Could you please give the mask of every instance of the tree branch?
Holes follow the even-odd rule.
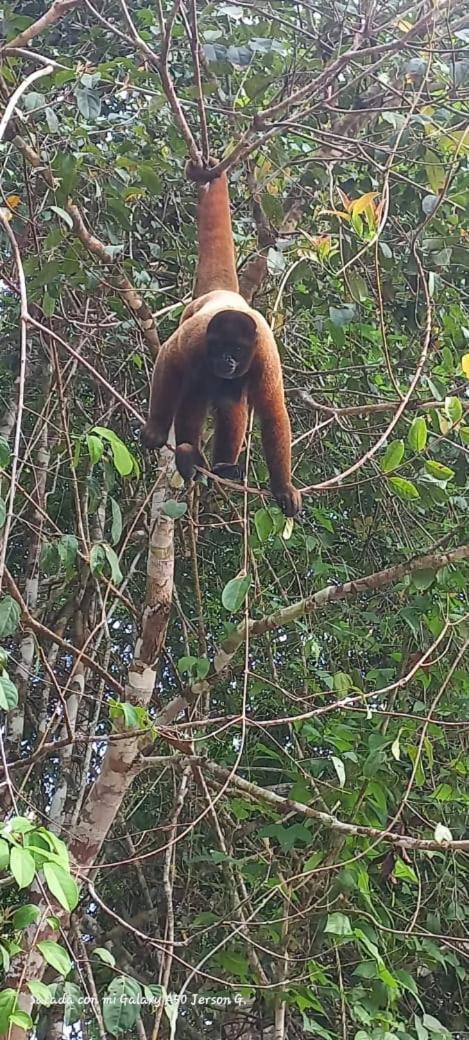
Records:
[[[315,593],[311,597],[305,598],[260,619],[256,621],[248,620],[247,624],[243,621],[237,628],[222,644],[219,652],[215,658],[215,669],[217,673],[225,669],[240,646],[244,643],[246,636],[259,636],[289,624],[315,612],[333,603],[379,589],[424,569],[438,570],[443,567],[469,559],[469,543],[445,552],[431,554],[398,564],[375,573],[337,585],[330,585]]]

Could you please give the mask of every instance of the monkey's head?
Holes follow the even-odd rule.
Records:
[[[252,362],[256,347],[257,332],[256,323],[250,315],[243,312],[228,309],[218,313],[212,318],[207,327],[207,359],[209,367],[215,376],[225,379],[233,379],[243,375],[248,371]]]

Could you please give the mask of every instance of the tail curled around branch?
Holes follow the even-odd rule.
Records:
[[[198,166],[190,161],[186,167],[186,174],[189,179],[199,185],[198,213],[197,217],[198,229],[198,266],[194,294],[194,299],[216,289],[238,292],[239,288],[231,219],[228,179],[225,173],[214,177],[217,162],[209,159],[209,166]],[[212,179],[206,176],[210,167]]]

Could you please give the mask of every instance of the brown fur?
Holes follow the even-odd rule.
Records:
[[[204,420],[210,405],[215,415],[213,470],[223,476],[239,477],[238,460],[246,433],[249,410],[252,406],[260,421],[263,447],[269,471],[272,490],[286,516],[294,516],[301,509],[301,494],[291,484],[291,434],[289,418],[285,405],[281,364],[275,340],[265,319],[239,295],[231,221],[227,178],[224,174],[199,189],[198,221],[199,259],[194,299],[184,310],[179,327],[162,347],[156,362],[153,376],[148,420],[142,432],[142,441],[147,448],[159,448],[166,442],[171,425],[175,422],[177,467],[186,480],[191,478],[195,466],[203,464],[201,441]],[[224,356],[224,350],[240,356],[236,377],[219,379],[214,373],[206,355],[211,345]]]

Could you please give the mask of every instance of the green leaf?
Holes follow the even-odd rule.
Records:
[[[60,207],[52,204],[49,208],[57,214],[64,222],[70,229],[73,229],[73,222],[72,218],[69,213]]]
[[[332,1032],[326,1029],[314,1020],[306,1016],[306,1014],[302,1013],[302,1032],[306,1035],[312,1034],[315,1038],[320,1037],[324,1040],[333,1040],[337,1035],[336,1031]],[[361,1040],[357,1031],[354,1040]]]
[[[180,519],[187,511],[187,504],[184,502],[179,502],[175,500],[169,499],[164,504],[161,510],[162,514],[174,520]]]
[[[0,871],[4,871],[8,868],[10,856],[10,847],[8,843],[2,839],[0,839]]]
[[[90,554],[90,566],[91,572],[95,575],[101,575],[106,558],[106,557],[102,543],[98,543],[92,546]]]
[[[6,519],[6,504],[3,498],[0,495],[0,529],[2,529],[5,523]]]
[[[101,961],[111,967],[115,967],[116,962],[114,957],[110,951],[102,947],[98,947],[93,950],[93,955],[98,957]]]
[[[112,981],[107,990],[103,1004],[103,1017],[105,1026],[108,1032],[113,1036],[133,1030],[139,1013],[139,1003],[141,999],[141,987],[132,979],[127,976],[120,976]]]
[[[9,988],[0,991],[0,1030],[1,1034],[7,1036],[9,1032],[10,1019],[15,1010],[18,997],[16,990]]]
[[[119,504],[113,497],[110,497],[112,518],[111,531],[111,542],[114,547],[120,540],[122,534],[123,526],[122,513]]]
[[[354,319],[356,311],[356,305],[348,303],[339,307],[329,306],[329,316],[333,325],[341,327],[350,323]]]
[[[177,663],[177,668],[181,675],[185,673],[191,674],[193,669],[197,662],[197,657],[188,655],[180,658]]]
[[[43,868],[44,875],[48,887],[50,891],[64,908],[70,912],[74,910],[78,903],[79,899],[79,892],[78,887],[73,877],[62,867],[52,862],[45,862]]]
[[[16,601],[10,595],[6,595],[0,602],[0,639],[13,635],[17,630],[19,623],[21,614],[20,609]]]
[[[411,881],[414,884],[418,884],[418,878],[415,872],[411,866],[403,861],[398,857],[394,865],[393,873],[395,877]]]
[[[99,95],[96,91],[85,88],[78,87],[75,92],[77,106],[80,112],[86,120],[93,121],[99,117],[101,110],[101,100]]]
[[[452,248],[444,248],[439,251],[435,253],[432,253],[430,258],[431,262],[434,267],[439,268],[447,267],[450,262],[452,254]]]
[[[50,987],[40,981],[34,980],[25,982],[36,1002],[42,1006],[50,1007],[52,1003],[53,997]]]
[[[268,541],[267,540],[274,530],[274,522],[269,510],[262,508],[257,510],[254,516],[254,522],[257,535],[260,542]]]
[[[145,187],[149,190],[152,195],[157,196],[161,195],[163,191],[163,183],[161,178],[155,170],[151,163],[141,163],[138,167],[138,173],[141,180]]]
[[[148,717],[145,709],[135,706],[128,702],[111,702],[110,717],[114,720],[119,718],[124,720],[126,729],[139,729],[148,728]]]
[[[294,526],[294,517],[286,517],[282,532],[282,538],[286,541],[290,539],[293,532]]]
[[[446,416],[451,422],[453,425],[459,423],[463,416],[463,407],[460,398],[455,396],[450,396],[445,399],[444,406],[444,411]]]
[[[399,497],[404,501],[408,500],[417,499],[420,497],[418,490],[412,482],[404,478],[398,477],[390,477],[388,483]]]
[[[50,133],[54,133],[58,132],[59,128],[59,121],[57,116],[55,112],[50,106],[45,109],[45,115],[48,127]]]
[[[100,438],[91,434],[86,436],[86,442],[91,463],[94,467],[100,460],[104,450],[104,446]]]
[[[240,610],[244,603],[251,584],[251,578],[248,574],[244,576],[240,575],[228,581],[223,590],[222,597],[222,604],[227,611],[234,613]]]
[[[430,1014],[424,1013],[423,1016],[423,1023],[424,1027],[432,1032],[440,1035],[444,1037],[448,1037],[451,1035],[450,1032],[440,1021]]]
[[[72,963],[67,951],[56,942],[49,940],[44,940],[37,943],[37,948],[43,957],[45,961],[61,975],[65,977],[69,974],[72,968]]]
[[[410,992],[418,999],[418,987],[416,982],[412,976],[406,971],[402,969],[395,969],[394,974],[400,988],[408,990]]]
[[[13,834],[27,834],[34,830],[35,828],[34,824],[28,819],[26,817],[17,815],[11,818],[9,822],[9,828]]]
[[[57,549],[61,562],[67,571],[72,571],[75,563],[78,551],[78,541],[75,535],[71,534],[62,535],[57,544]]]
[[[355,302],[358,303],[364,302],[369,296],[368,289],[365,280],[361,275],[355,272],[348,273],[348,286],[351,295]]]
[[[354,928],[354,935],[358,940],[372,956],[380,967],[383,966],[383,961],[377,946],[370,939],[363,930],[359,928]]]
[[[391,753],[396,761],[400,761],[400,730],[398,735],[393,742],[391,746]]]
[[[381,468],[384,473],[388,473],[397,468],[400,464],[404,455],[405,448],[403,440],[397,440],[389,444],[381,461]]]
[[[49,318],[54,315],[57,301],[46,290],[44,293],[42,303],[42,307],[45,317]]]
[[[430,460],[426,460],[424,464],[426,472],[437,481],[446,482],[454,477],[454,470],[436,461]]]
[[[436,800],[441,801],[453,801],[455,793],[453,789],[450,784],[444,783],[439,784],[432,797]]]
[[[112,451],[114,465],[118,473],[122,476],[128,476],[134,470],[134,459],[124,443],[113,431],[103,427],[95,427],[93,431],[109,443]]]
[[[30,852],[19,846],[13,846],[10,857],[10,868],[13,876],[19,888],[24,888],[30,885],[36,873],[36,864]]]
[[[343,761],[339,758],[335,756],[331,756],[331,760],[334,766],[339,782],[340,789],[344,787],[346,778],[346,774],[344,765]]]
[[[3,436],[0,436],[0,469],[5,469],[9,466],[11,456],[10,449],[8,442]]]
[[[30,1015],[23,1011],[19,1009],[13,1012],[10,1016],[10,1025],[16,1025],[20,1028],[26,1032],[32,1029],[33,1023]]]
[[[435,569],[426,568],[413,573],[412,578],[412,584],[421,591],[424,591],[432,585],[437,573]]]
[[[335,912],[328,915],[327,922],[324,931],[327,933],[342,936],[352,937],[354,933],[351,924],[349,917],[339,912]]]
[[[410,446],[413,451],[420,452],[425,449],[427,441],[427,425],[425,417],[421,416],[417,416],[412,423],[408,435],[408,441]]]
[[[107,543],[103,542],[102,546],[111,571],[111,577],[114,584],[118,585],[123,581],[123,576],[115,550]]]
[[[333,689],[341,696],[346,696],[353,685],[353,682],[349,674],[342,672],[336,672],[333,677]]]
[[[195,676],[200,680],[204,680],[210,669],[210,661],[205,657],[197,658],[193,656],[183,656],[178,660],[177,665],[178,673],[183,674],[187,673],[190,676]]]
[[[202,681],[208,674],[210,670],[210,661],[206,658],[198,658],[197,661],[196,668],[197,678]]]
[[[43,93],[32,90],[31,89],[25,96],[23,100],[24,107],[27,112],[33,112],[44,107],[45,103],[45,97]]]
[[[422,754],[419,754],[419,750],[416,746],[410,745],[407,750],[410,759],[415,767],[415,773],[414,782],[416,787],[422,787],[425,782],[425,774],[422,759]]]
[[[40,908],[34,904],[26,904],[16,910],[13,919],[13,927],[21,930],[36,922],[40,916]]]
[[[19,697],[17,687],[9,677],[7,672],[3,671],[0,675],[0,708],[6,712],[11,711],[18,706]]]
[[[424,160],[427,179],[428,184],[435,196],[436,196],[444,185],[446,172],[444,164],[438,156],[427,150],[424,154]]]

